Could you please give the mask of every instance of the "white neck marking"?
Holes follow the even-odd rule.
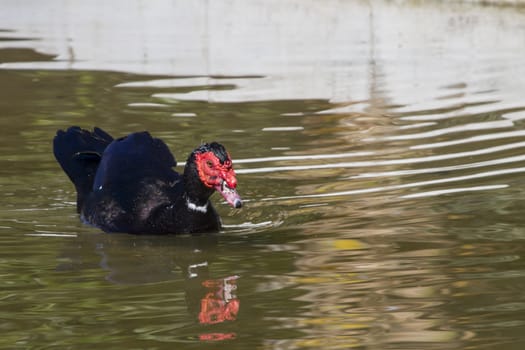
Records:
[[[208,203],[205,204],[201,206],[197,205],[189,200],[190,199],[186,199],[186,204],[188,209],[194,211],[202,213],[206,213],[207,211]]]

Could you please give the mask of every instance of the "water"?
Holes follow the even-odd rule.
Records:
[[[522,8],[434,2],[292,2],[197,1],[117,2],[31,1],[23,3],[6,0],[0,13],[0,128],[0,277],[0,347],[7,349],[91,349],[97,345],[109,349],[227,348],[236,349],[408,349],[521,349],[525,344],[525,262],[523,201],[525,90],[525,13]],[[217,140],[226,145],[234,160],[245,208],[232,210],[216,195],[213,199],[226,227],[219,235],[195,237],[140,237],[123,234],[105,234],[80,222],[75,210],[75,191],[52,157],[51,141],[57,129],[72,125],[99,126],[116,136],[144,129],[165,140],[180,163],[199,142]]]

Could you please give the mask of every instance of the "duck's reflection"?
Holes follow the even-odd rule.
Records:
[[[236,281],[239,276],[232,276],[222,279],[208,279],[201,284],[210,291],[201,300],[201,305],[199,315],[199,322],[203,324],[212,324],[235,320],[239,310],[240,303],[235,294],[237,288]]]
[[[221,323],[228,321],[235,321],[239,312],[240,302],[235,293],[237,288],[236,282],[239,276],[231,276],[226,278],[216,279],[208,279],[202,282],[202,286],[208,291],[200,301],[200,305],[198,317],[199,323],[209,325]],[[200,339],[207,341],[225,340],[235,338],[236,334],[232,332],[213,332],[211,333],[204,333],[200,334]]]
[[[223,277],[212,276],[210,269],[218,250],[218,235],[188,236],[160,236],[150,237],[119,234],[87,234],[79,236],[74,247],[70,246],[65,253],[68,263],[60,266],[61,270],[87,269],[96,265],[109,272],[104,277],[112,283],[118,284],[139,285],[172,281],[182,283],[188,311],[200,325],[216,325],[221,323],[235,321],[239,312],[240,301],[236,293],[239,276],[235,275]],[[209,332],[198,335],[201,340],[208,341],[232,339],[237,335],[231,332]],[[98,261],[91,260],[98,255]],[[214,328],[206,327],[207,332]]]

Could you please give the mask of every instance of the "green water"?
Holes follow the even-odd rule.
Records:
[[[376,26],[389,26],[386,15],[434,13],[464,46],[454,44],[451,37],[433,30],[433,40],[411,41],[412,32],[399,25],[400,47],[366,35],[366,28],[349,39],[362,44],[344,61],[338,61],[342,43],[328,36],[324,56],[293,56],[304,47],[276,52],[261,57],[262,62],[272,56],[275,75],[256,67],[248,74],[202,74],[171,72],[153,75],[139,74],[137,66],[157,67],[154,58],[145,58],[130,70],[82,69],[73,65],[97,61],[72,61],[73,69],[61,68],[62,60],[39,49],[39,40],[24,42],[27,48],[15,47],[17,31],[4,29],[0,57],[0,125],[0,349],[174,349],[411,349],[521,349],[525,344],[525,273],[524,158],[525,82],[522,63],[525,45],[505,40],[507,34],[524,37],[523,16],[519,10],[468,6],[451,13],[436,5],[410,5],[408,10],[380,1],[372,13]],[[225,225],[223,232],[207,236],[139,236],[105,233],[81,223],[75,209],[75,190],[54,160],[50,144],[57,129],[73,125],[101,127],[116,137],[145,129],[164,140],[180,162],[201,142],[218,140],[228,148],[238,175],[239,191],[246,204],[241,210],[232,209],[218,196],[212,197]],[[294,35],[309,37],[307,28],[280,32],[284,42],[295,42]],[[287,7],[289,18],[308,17],[316,7],[309,3],[297,13]],[[489,49],[476,39],[502,33]],[[352,5],[339,3],[326,6],[334,15]],[[260,37],[248,46],[257,51],[267,43]],[[271,11],[260,16],[284,26]],[[337,36],[329,24],[311,24]],[[237,28],[224,18],[223,33]],[[56,40],[44,30],[31,35]],[[437,58],[436,52],[454,52]],[[253,33],[236,33],[246,39]],[[122,49],[133,45],[123,40]],[[410,44],[422,50],[409,51]]]

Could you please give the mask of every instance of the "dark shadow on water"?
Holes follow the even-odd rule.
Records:
[[[205,328],[199,336],[202,341],[230,340],[236,338],[235,332],[214,332],[214,325],[235,321],[239,312],[240,300],[237,295],[237,282],[240,276],[215,276],[210,271],[210,267],[216,258],[219,235],[215,234],[196,236],[137,236],[125,234],[82,234],[70,245],[63,248],[60,260],[69,262],[57,266],[57,270],[64,272],[75,272],[82,274],[84,270],[94,268],[93,263],[84,263],[92,260],[93,253],[100,257],[99,266],[107,272],[106,280],[114,284],[134,286],[170,282],[175,282],[183,290],[188,311],[192,319]],[[174,294],[181,291],[173,289]]]

